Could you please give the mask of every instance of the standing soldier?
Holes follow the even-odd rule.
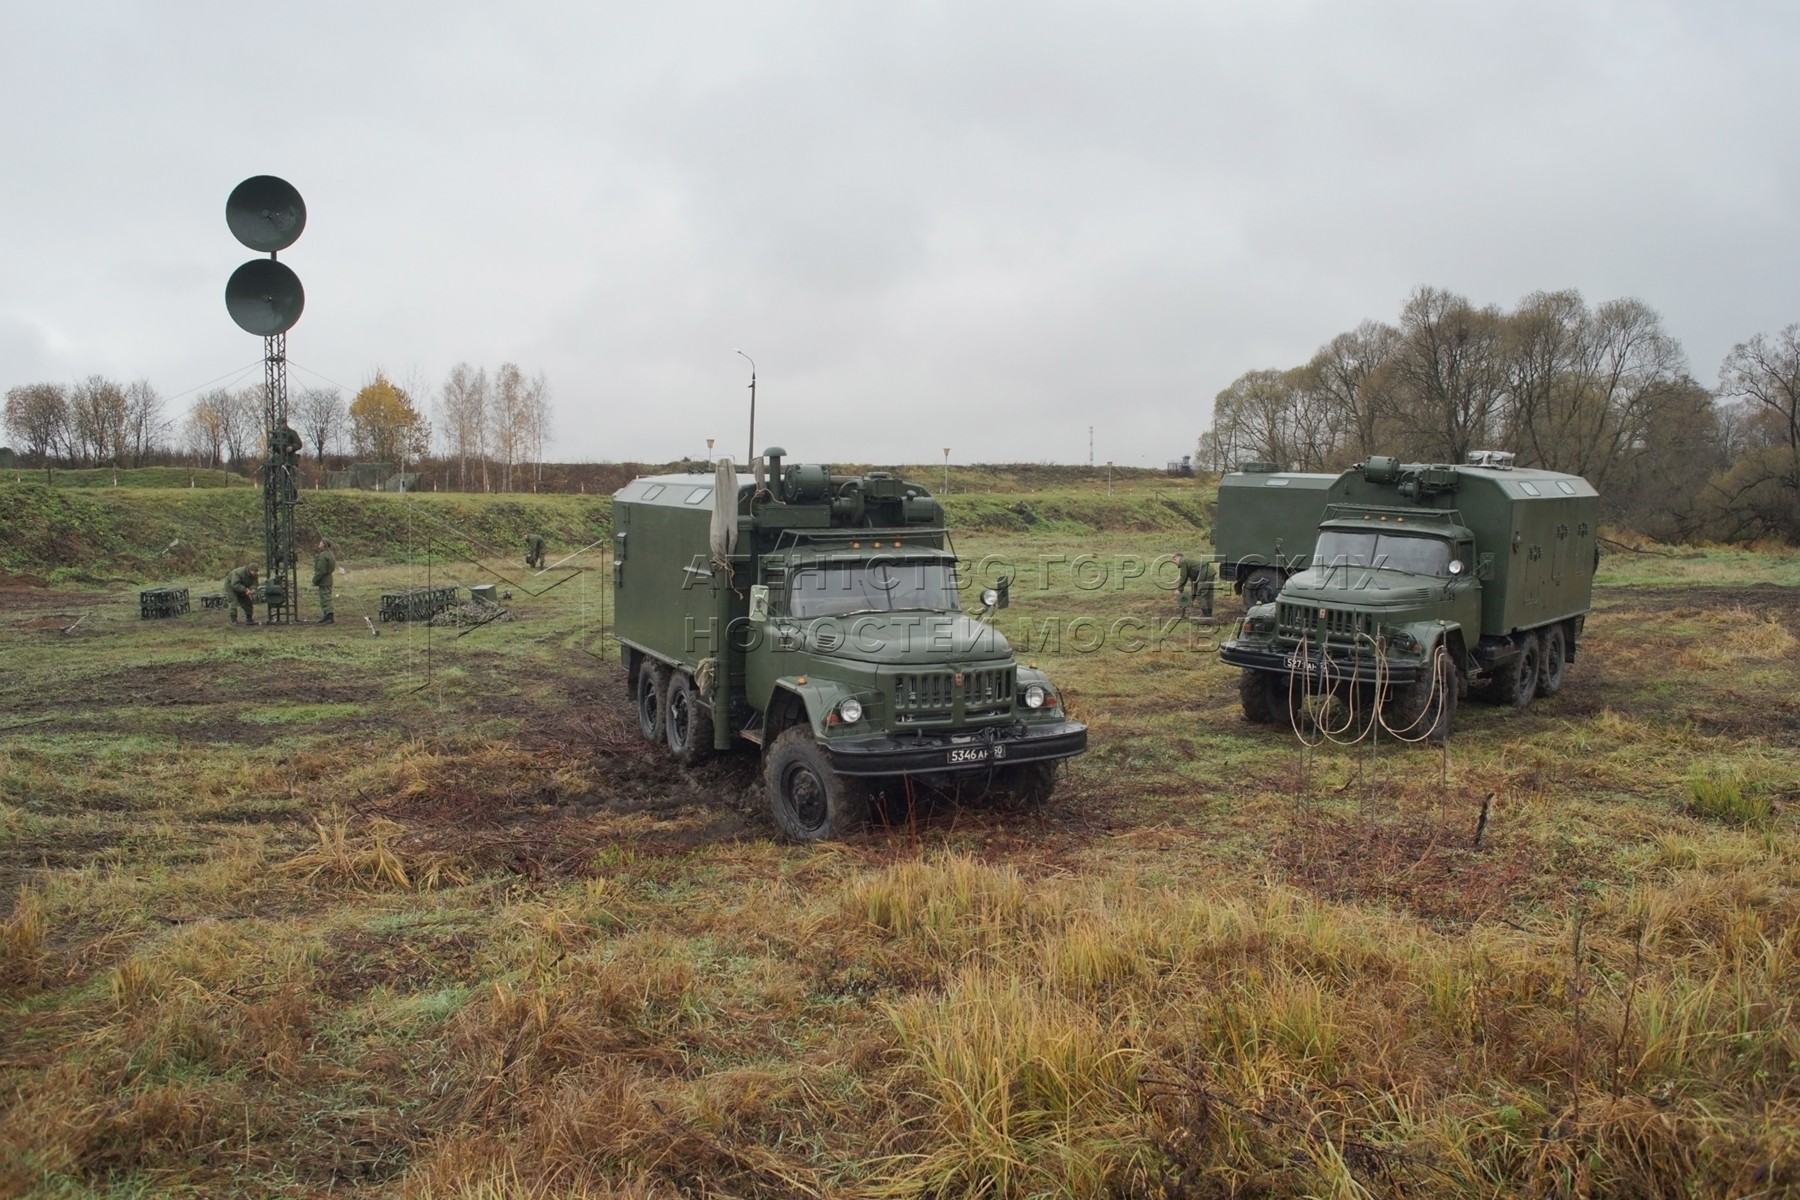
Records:
[[[532,569],[541,569],[546,557],[545,539],[539,534],[533,533],[526,538],[527,555],[525,564]]]
[[[1191,560],[1180,551],[1173,555],[1173,560],[1178,569],[1178,585],[1177,590],[1178,608],[1181,616],[1186,617],[1191,599],[1200,602],[1202,618],[1212,618],[1216,571],[1209,555],[1194,555]]]
[[[335,624],[332,601],[333,577],[337,567],[333,544],[329,539],[321,536],[317,544],[317,551],[313,566],[313,584],[317,590],[319,603],[322,615],[319,624]]]
[[[246,624],[255,626],[254,606],[258,584],[259,566],[255,564],[248,564],[233,570],[224,580],[224,590],[230,615],[230,624],[237,624],[241,610]]]

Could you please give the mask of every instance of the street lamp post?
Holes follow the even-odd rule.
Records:
[[[756,366],[753,359],[739,348],[733,351],[746,359],[751,364],[751,376],[749,386],[750,396],[749,447],[745,463],[753,463],[755,459],[754,437],[756,387]]]

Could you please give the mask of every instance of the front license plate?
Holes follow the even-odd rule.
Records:
[[[990,754],[989,748],[984,746],[953,748],[947,751],[947,764],[956,765],[987,761]]]
[[[1290,655],[1286,657],[1284,665],[1289,671],[1300,670],[1309,674],[1318,672],[1321,666],[1316,660],[1304,659],[1295,655]]]

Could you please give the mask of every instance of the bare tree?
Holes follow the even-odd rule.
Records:
[[[118,384],[99,375],[92,375],[69,390],[69,409],[73,442],[82,461],[94,466],[108,460],[116,463],[124,457],[127,443],[128,405],[124,389]]]
[[[550,391],[547,379],[543,372],[539,370],[532,378],[526,389],[525,405],[529,447],[535,468],[535,482],[541,484],[545,443],[548,439],[551,419]]]
[[[1748,401],[1776,428],[1789,453],[1784,471],[1787,486],[1800,491],[1800,323],[1788,325],[1772,339],[1761,333],[1734,347],[1720,368],[1720,393],[1723,397]]]
[[[1399,428],[1407,434],[1403,452],[1442,462],[1462,462],[1469,450],[1489,441],[1496,433],[1505,393],[1502,351],[1505,318],[1492,306],[1477,310],[1465,299],[1438,288],[1419,288],[1402,309],[1399,340],[1393,359],[1394,396]]]
[[[234,403],[231,393],[223,389],[216,389],[198,396],[190,408],[185,421],[186,438],[189,449],[204,466],[221,466],[227,443],[226,431],[229,419],[228,414]]]
[[[14,386],[5,395],[4,419],[9,435],[21,443],[26,454],[45,466],[64,453],[69,440],[70,416],[66,392],[62,386],[53,382]]]
[[[265,422],[266,392],[262,385],[253,385],[233,392],[223,393],[226,398],[221,411],[226,452],[230,460],[240,462],[259,460],[263,457],[266,439]]]
[[[513,471],[526,445],[528,408],[526,383],[520,368],[511,362],[502,365],[496,373],[493,394],[493,446],[502,463],[502,490],[513,490]]]
[[[140,379],[126,388],[127,430],[133,466],[143,466],[160,449],[162,438],[168,432],[169,422],[163,415],[163,399],[147,379]]]
[[[445,439],[447,456],[456,460],[458,465],[458,486],[467,490],[469,484],[469,466],[471,458],[480,463],[483,489],[487,488],[486,472],[489,395],[488,378],[485,369],[478,369],[465,362],[453,366],[443,386],[438,407],[441,417],[439,425]]]
[[[1317,352],[1308,365],[1303,387],[1320,395],[1330,424],[1334,451],[1323,460],[1336,468],[1383,451],[1383,424],[1392,414],[1392,372],[1388,369],[1401,335],[1392,326],[1365,320],[1354,330],[1335,337]]]
[[[295,429],[313,446],[317,463],[323,465],[327,454],[338,449],[347,423],[347,407],[337,388],[309,387],[303,389],[294,397],[291,408]]]

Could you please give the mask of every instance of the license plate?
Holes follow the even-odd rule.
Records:
[[[990,755],[990,749],[985,746],[953,748],[947,751],[947,764],[952,765],[974,763],[986,761]]]
[[[1318,672],[1321,666],[1316,660],[1305,659],[1295,655],[1288,655],[1285,659],[1284,665],[1288,670],[1292,671],[1297,669],[1309,674]]]

